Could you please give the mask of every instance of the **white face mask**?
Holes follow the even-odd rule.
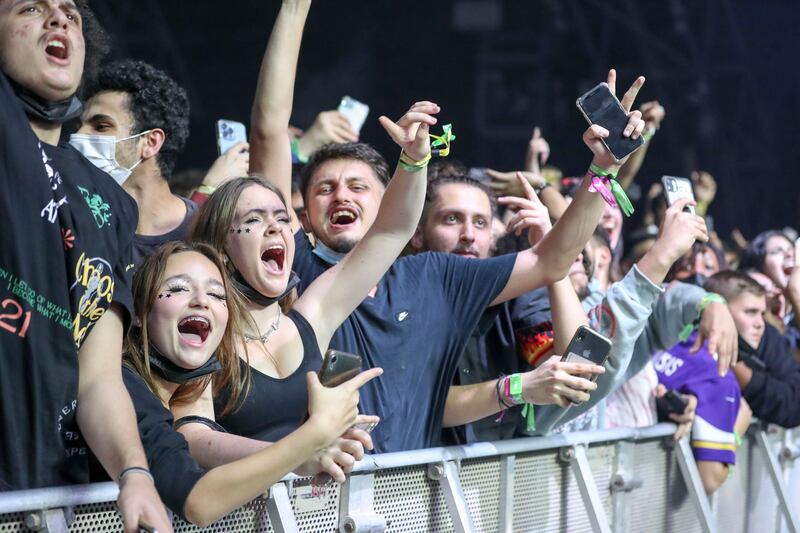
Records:
[[[121,186],[128,178],[132,172],[141,162],[141,157],[131,168],[125,168],[116,161],[116,143],[135,138],[148,133],[153,130],[148,130],[119,140],[114,136],[78,134],[71,134],[69,143],[99,169],[109,174]]]

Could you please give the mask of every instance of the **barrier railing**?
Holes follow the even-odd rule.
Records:
[[[241,507],[202,531],[217,532],[244,532],[341,531],[346,533],[475,531],[600,532],[701,532],[749,533],[773,531],[800,533],[796,522],[800,503],[800,469],[792,467],[799,450],[790,432],[769,433],[754,425],[738,455],[734,474],[711,501],[704,492],[687,440],[673,442],[674,425],[663,424],[643,429],[616,429],[369,456],[359,463],[343,485],[314,486],[309,479],[290,476],[272,487],[267,495]],[[0,533],[35,530],[78,533],[123,531],[115,506],[117,487],[112,482],[92,485],[0,493]],[[176,532],[201,531],[177,518],[174,522]],[[785,487],[793,478],[797,485],[791,492]]]

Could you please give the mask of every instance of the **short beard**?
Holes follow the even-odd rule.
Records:
[[[328,243],[324,243],[329,248],[335,252],[343,254],[347,254],[358,244],[358,240],[353,239],[344,237],[340,237]]]

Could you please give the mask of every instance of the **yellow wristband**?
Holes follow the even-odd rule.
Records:
[[[203,184],[205,185],[201,185],[197,188],[197,192],[207,195],[211,195],[216,189],[216,187]]]

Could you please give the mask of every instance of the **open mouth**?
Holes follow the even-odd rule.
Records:
[[[45,52],[52,57],[62,61],[67,60],[69,56],[68,41],[64,38],[60,36],[51,36],[46,43]]]
[[[200,345],[204,343],[208,336],[211,330],[210,322],[206,318],[199,316],[190,316],[181,320],[178,325],[178,329],[180,336],[190,344],[195,345]]]
[[[355,210],[351,209],[352,208],[339,207],[332,212],[329,218],[331,225],[335,227],[345,227],[356,222],[358,216]]]
[[[279,273],[283,271],[285,260],[285,248],[281,245],[274,245],[267,248],[262,254],[261,258],[268,270],[272,272]]]

